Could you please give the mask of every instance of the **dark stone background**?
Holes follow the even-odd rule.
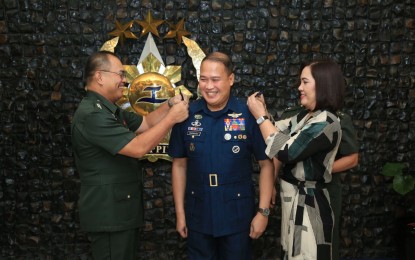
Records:
[[[410,196],[401,197],[389,187],[390,181],[379,174],[382,165],[388,161],[406,162],[413,170],[415,137],[414,87],[415,77],[415,4],[413,0],[257,0],[211,1],[191,0],[133,1],[21,0],[1,0],[0,5],[0,199],[0,259],[89,259],[89,246],[85,234],[79,230],[77,201],[80,182],[73,160],[70,139],[70,123],[74,112],[83,95],[82,69],[88,56],[99,49],[111,37],[107,34],[115,28],[115,18],[123,23],[135,19],[143,20],[149,9],[154,18],[168,20],[176,24],[181,18],[185,18],[185,28],[205,51],[229,51],[236,66],[235,94],[243,98],[255,90],[264,90],[270,111],[280,114],[286,107],[297,103],[297,90],[299,67],[302,61],[323,56],[332,57],[341,65],[348,82],[348,92],[345,109],[353,118],[360,145],[360,162],[357,168],[344,175],[344,199],[341,236],[343,257],[401,257],[404,234],[398,233],[402,225],[398,220],[407,218],[414,201]],[[145,162],[146,223],[143,232],[140,259],[185,259],[185,241],[179,239],[175,231],[175,221],[170,180],[171,164],[165,160],[154,163]],[[182,65],[182,83],[195,94],[197,85],[195,70],[183,44],[178,46],[174,39],[154,38],[166,65]],[[271,219],[266,234],[255,243],[256,259],[275,259],[279,254],[279,207]],[[137,64],[147,36],[135,40],[128,39],[123,46],[119,45],[115,51],[127,65]],[[170,30],[166,22],[158,28],[161,37]],[[132,29],[139,37],[141,29],[136,23]]]

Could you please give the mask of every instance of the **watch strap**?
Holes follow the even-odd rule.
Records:
[[[268,217],[270,214],[270,209],[268,208],[258,208],[258,212],[264,216]]]
[[[259,117],[256,121],[258,125],[262,124],[265,120],[269,119],[269,117],[265,115],[266,116],[263,116]]]

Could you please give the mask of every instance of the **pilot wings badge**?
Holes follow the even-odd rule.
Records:
[[[242,115],[242,113],[237,113],[233,112],[232,114],[229,114],[227,115],[235,119]]]

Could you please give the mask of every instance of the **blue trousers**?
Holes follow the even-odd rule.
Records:
[[[190,230],[188,230],[187,249],[189,260],[232,260],[236,259],[241,260],[253,260],[252,247],[252,241],[249,235],[249,230],[242,232],[220,237],[214,237],[211,235],[204,234]]]

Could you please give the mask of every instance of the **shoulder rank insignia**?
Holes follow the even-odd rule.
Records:
[[[97,102],[96,106],[101,109],[102,109],[102,108],[99,102],[98,104]]]
[[[227,115],[233,118],[237,118],[242,115],[242,113],[238,113],[238,114],[234,112],[231,114],[229,114]]]

